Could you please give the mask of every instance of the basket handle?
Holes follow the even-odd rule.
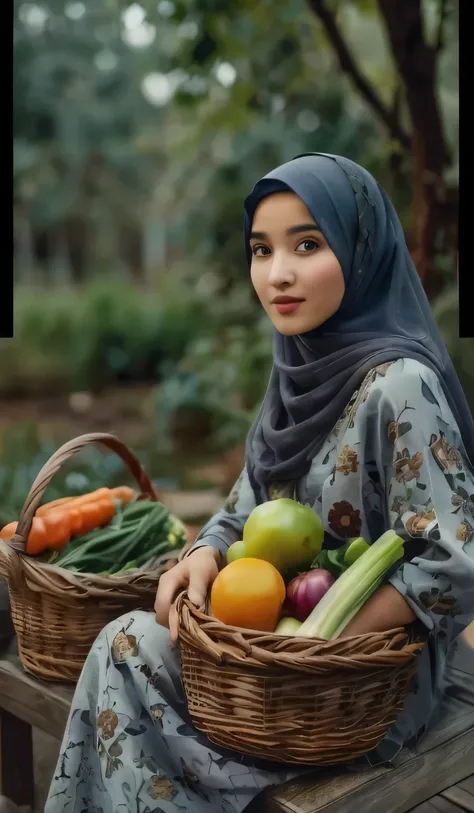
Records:
[[[158,497],[149,478],[135,454],[121,441],[114,435],[106,433],[88,433],[80,436],[66,443],[57,450],[45,464],[40,471],[34,481],[20,513],[17,530],[8,545],[23,553],[26,549],[26,544],[36,510],[46,489],[53,477],[67,460],[87,446],[94,444],[101,444],[116,453],[125,463],[138,484],[142,495],[153,501],[157,501]]]

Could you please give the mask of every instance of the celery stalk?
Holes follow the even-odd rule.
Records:
[[[322,638],[328,640],[334,639],[340,634],[357,612],[380,585],[387,570],[404,555],[403,540],[392,530],[388,530],[339,577],[298,630],[298,636]]]

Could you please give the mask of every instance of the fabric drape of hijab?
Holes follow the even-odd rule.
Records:
[[[259,499],[267,500],[269,482],[295,481],[306,474],[313,458],[331,432],[351,398],[369,371],[377,365],[403,357],[415,359],[436,372],[458,424],[469,461],[474,464],[474,421],[463,391],[409,253],[400,221],[389,198],[369,172],[346,158],[318,153],[302,155],[272,171],[257,183],[245,202],[245,244],[249,267],[251,262],[249,237],[256,208],[264,197],[279,191],[292,191],[303,201],[340,263],[345,281],[345,293],[339,310],[324,324],[302,335],[288,336],[274,332],[273,365],[265,398],[247,440],[246,461],[248,475]]]

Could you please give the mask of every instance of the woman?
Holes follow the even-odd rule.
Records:
[[[347,159],[317,154],[301,156],[271,172],[255,186],[245,204],[245,243],[253,286],[275,328],[274,364],[263,405],[247,440],[246,465],[224,508],[205,526],[188,555],[161,579],[155,604],[156,614],[135,612],[107,626],[94,644],[79,682],[45,812],[87,812],[240,813],[261,789],[303,773],[299,767],[265,763],[216,747],[192,727],[181,682],[178,651],[170,644],[177,639],[177,619],[173,603],[178,591],[187,587],[190,600],[200,607],[230,544],[240,538],[246,518],[257,503],[288,494],[313,507],[325,523],[326,545],[336,547],[349,537],[361,535],[371,542],[391,526],[406,540],[406,560],[355,617],[343,634],[351,635],[420,622],[430,637],[419,663],[418,685],[407,699],[403,714],[369,760],[390,760],[406,742],[414,742],[431,722],[445,678],[448,648],[474,617],[474,427],[472,417],[408,252],[400,223],[388,198],[368,173]]]

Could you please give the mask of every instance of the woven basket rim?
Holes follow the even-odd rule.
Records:
[[[165,554],[157,560],[155,567],[151,570],[132,572],[121,575],[112,574],[105,576],[95,574],[70,571],[53,564],[32,561],[32,557],[11,549],[5,541],[0,539],[0,575],[7,579],[9,589],[15,587],[21,591],[27,587],[32,590],[43,590],[60,598],[83,599],[89,597],[110,599],[114,594],[118,597],[139,597],[148,593],[151,587],[155,586],[163,571],[163,565],[170,560],[178,560],[179,550]]]
[[[227,625],[193,605],[184,591],[178,598],[177,604],[180,639],[187,645],[204,652],[218,663],[242,667],[244,663],[254,667],[293,668],[307,670],[324,667],[363,668],[368,665],[391,668],[404,662],[413,661],[423,648],[423,642],[409,643],[409,637],[405,628],[401,627],[378,633],[370,633],[328,641],[323,639],[281,635],[240,628]]]

